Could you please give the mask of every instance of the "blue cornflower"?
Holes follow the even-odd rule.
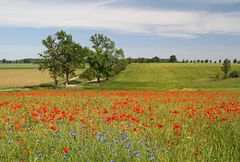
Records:
[[[110,162],[116,162],[114,160],[110,160]]]
[[[157,159],[155,157],[151,157],[152,162],[153,161]]]
[[[104,140],[106,143],[108,141],[108,137],[105,137]]]
[[[138,153],[137,152],[136,157],[140,157],[142,155]]]
[[[132,152],[132,148],[131,147],[128,151],[128,153]]]

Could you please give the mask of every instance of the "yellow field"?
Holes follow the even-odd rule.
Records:
[[[22,87],[26,86],[39,85],[39,84],[52,82],[52,80],[49,75],[48,71],[44,72],[42,72],[37,69],[0,69],[0,88],[7,88]]]

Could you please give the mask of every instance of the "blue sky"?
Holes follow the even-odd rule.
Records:
[[[240,59],[240,0],[147,0],[87,0],[89,1],[80,0],[0,0],[0,58],[14,59],[38,57],[38,54],[44,50],[41,40],[55,33],[59,30],[64,30],[73,35],[74,40],[85,46],[91,46],[88,38],[95,33],[102,33],[109,37],[116,42],[117,47],[124,49],[126,57],[152,57],[157,56],[161,58],[167,58],[174,53],[180,59],[211,59],[215,60],[227,58],[231,59],[236,58]]]

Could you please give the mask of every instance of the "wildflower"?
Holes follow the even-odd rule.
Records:
[[[154,161],[157,159],[155,157],[151,157],[151,160]]]
[[[163,128],[163,125],[162,124],[158,124],[159,129],[160,128]]]
[[[53,130],[57,130],[57,128],[58,127],[54,126],[49,127]]]
[[[29,148],[25,147],[24,149],[24,153],[27,154],[29,152]]]
[[[107,142],[108,141],[108,137],[105,137],[104,140],[104,142]]]
[[[66,154],[67,152],[68,154],[69,150],[68,148],[64,148],[63,150]]]
[[[142,155],[138,153],[137,152],[136,157],[140,157]]]

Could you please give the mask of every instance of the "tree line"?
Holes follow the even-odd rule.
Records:
[[[74,41],[71,34],[68,34],[64,31],[59,31],[53,35],[49,35],[46,39],[42,40],[42,43],[45,48],[43,52],[39,54],[40,58],[38,61],[40,71],[41,70],[48,70],[52,79],[54,80],[54,87],[57,88],[59,79],[65,79],[65,86],[67,86],[69,82],[69,77],[74,76],[77,69],[87,69],[81,75],[81,77],[86,78],[90,80],[96,78],[99,83],[101,78],[109,79],[110,78],[124,70],[128,64],[127,60],[125,58],[123,49],[117,49],[114,41],[107,37],[102,34],[95,34],[91,36],[90,40],[92,44],[91,48],[82,46],[78,43]]]

